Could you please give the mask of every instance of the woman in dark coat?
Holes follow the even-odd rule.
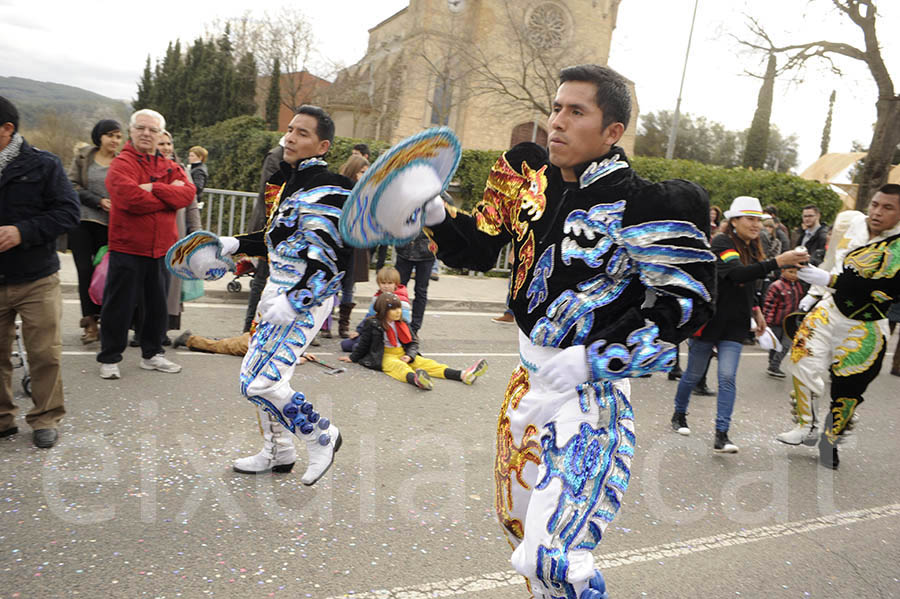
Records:
[[[713,349],[717,348],[718,366],[717,416],[714,451],[718,453],[735,453],[739,448],[727,438],[736,395],[736,375],[743,343],[749,334],[751,318],[755,321],[758,336],[766,329],[766,322],[756,301],[755,283],[775,269],[789,265],[798,265],[810,259],[805,250],[789,250],[767,260],[759,239],[764,214],[757,198],[742,196],[734,200],[725,215],[727,222],[726,232],[714,236],[710,246],[717,259],[717,298],[715,315],[697,334],[690,347],[687,366],[679,382],[675,398],[675,410],[671,421],[673,429],[686,436],[691,433],[685,419],[692,389],[702,375]]]

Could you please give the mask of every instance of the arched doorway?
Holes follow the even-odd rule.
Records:
[[[548,135],[546,129],[538,123],[532,122],[528,122],[517,125],[513,128],[511,136],[510,147],[522,142],[532,141],[546,148]]]

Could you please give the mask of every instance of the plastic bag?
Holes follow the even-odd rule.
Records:
[[[94,270],[89,288],[89,295],[92,301],[98,305],[102,305],[104,291],[108,269],[109,256],[108,252],[103,254],[102,258]]]
[[[181,298],[183,302],[191,301],[200,298],[204,296],[204,289],[203,280],[196,279],[194,280],[181,280]]]

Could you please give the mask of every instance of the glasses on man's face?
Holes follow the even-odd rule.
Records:
[[[133,125],[132,128],[139,132],[149,131],[150,133],[157,134],[161,132],[160,128],[141,125]]]

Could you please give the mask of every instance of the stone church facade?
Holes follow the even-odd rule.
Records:
[[[367,53],[358,63],[342,70],[320,100],[334,117],[338,136],[376,139],[394,143],[414,133],[433,126],[448,125],[456,132],[465,149],[502,150],[521,141],[547,142],[546,120],[556,87],[556,76],[561,66],[590,62],[606,65],[620,0],[411,0],[407,7],[370,29]],[[632,117],[621,144],[630,155],[633,148],[638,105],[634,101]]]

